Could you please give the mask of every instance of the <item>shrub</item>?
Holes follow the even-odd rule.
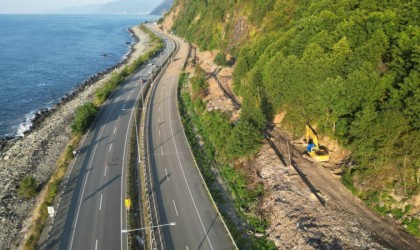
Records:
[[[220,52],[216,55],[216,56],[214,60],[214,63],[217,65],[222,66],[226,66],[227,64],[227,62],[225,54],[224,54]]]
[[[20,183],[18,191],[19,196],[23,198],[27,198],[28,199],[34,197],[38,192],[38,183],[35,178],[31,175],[28,175],[24,177],[24,178]]]
[[[92,103],[88,102],[77,108],[75,112],[75,118],[71,126],[72,131],[76,134],[79,133],[84,133],[89,127],[94,120],[97,112],[98,110],[96,106]]]

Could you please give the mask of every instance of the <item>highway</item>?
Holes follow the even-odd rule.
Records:
[[[59,206],[45,248],[49,249],[102,249],[123,250],[128,249],[127,233],[122,231],[127,229],[124,201],[126,192],[127,154],[130,135],[130,125],[134,122],[133,109],[142,89],[141,80],[150,78],[152,68],[159,67],[175,48],[174,39],[179,45],[179,50],[160,79],[154,83],[151,92],[149,111],[146,120],[150,165],[153,184],[152,194],[155,211],[152,227],[174,223],[154,229],[158,249],[235,249],[234,244],[212,202],[198,170],[184,134],[178,111],[176,94],[178,79],[184,62],[188,55],[188,45],[179,38],[158,34],[164,39],[165,45],[164,52],[152,60],[152,65],[146,65],[140,69],[116,90],[103,106],[89,131],[77,157]]]
[[[121,231],[126,228],[126,214],[124,203],[126,188],[125,181],[130,127],[133,117],[133,108],[136,101],[140,96],[142,88],[141,80],[151,78],[150,71],[160,65],[174,49],[174,43],[166,38],[164,41],[166,45],[163,53],[153,59],[152,63],[157,66],[146,65],[140,69],[117,89],[102,107],[85,140],[76,159],[75,164],[56,214],[50,235],[46,244],[46,249],[127,249],[127,235]]]
[[[148,139],[151,167],[153,174],[154,189],[159,216],[159,224],[177,223],[173,226],[161,227],[155,230],[159,249],[235,249],[234,245],[223,223],[211,201],[195,163],[182,127],[177,104],[177,87],[179,76],[182,70],[183,64],[188,55],[188,45],[182,40],[172,35],[172,39],[176,40],[179,45],[179,50],[174,59],[159,81],[153,89],[147,122]]]

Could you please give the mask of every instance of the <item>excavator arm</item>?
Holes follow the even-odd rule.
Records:
[[[329,155],[327,150],[323,148],[321,149],[319,145],[318,138],[316,133],[308,123],[306,126],[306,130],[305,137],[307,145],[307,151],[310,156],[317,161],[328,161],[329,159]]]

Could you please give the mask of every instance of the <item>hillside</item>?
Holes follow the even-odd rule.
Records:
[[[251,156],[258,152],[258,138],[248,134],[258,132],[280,114],[284,117],[279,125],[293,134],[293,140],[298,139],[303,135],[304,125],[309,121],[321,136],[321,143],[338,143],[341,149],[351,152],[341,166],[343,171],[342,182],[355,194],[381,215],[393,218],[402,223],[408,232],[420,237],[420,150],[419,146],[420,138],[420,1],[338,1],[278,0],[256,1],[249,0],[233,1],[206,1],[176,0],[172,12],[166,17],[173,19],[172,31],[196,44],[203,50],[219,50],[236,58],[234,66],[234,93],[242,99],[241,117],[236,124],[226,124],[226,119],[217,115],[211,119],[214,127],[222,127],[225,131],[216,131],[220,138],[212,140],[217,154],[225,158],[236,159],[246,156]]]
[[[153,15],[162,15],[170,10],[171,7],[173,3],[173,0],[165,0],[157,6],[150,14]]]

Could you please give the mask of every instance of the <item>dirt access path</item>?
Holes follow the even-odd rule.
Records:
[[[259,204],[261,215],[270,221],[270,225],[265,234],[280,249],[420,249],[420,242],[414,237],[405,232],[401,226],[390,220],[384,219],[371,210],[360,200],[344,187],[337,176],[328,169],[317,163],[313,163],[302,156],[304,151],[303,145],[298,145],[294,148],[292,144],[292,136],[277,126],[268,133],[272,136],[265,141],[260,151],[252,161],[246,166],[251,174],[251,179],[253,183],[261,182],[264,186],[265,196]],[[219,71],[213,61],[217,51],[200,51],[193,46],[193,50],[187,72],[194,73],[194,64],[198,63],[207,74],[208,94],[205,99],[207,110],[220,110],[229,114],[232,121],[238,120],[241,105],[234,105],[234,100],[230,99],[233,94],[232,89],[232,68],[224,68]],[[292,161],[297,171],[291,166],[288,151],[293,153]]]
[[[410,249],[420,249],[420,242],[414,237],[402,230],[402,228],[394,222],[382,218],[363,204],[361,200],[356,197],[342,185],[340,181],[326,168],[303,157],[304,148],[294,147],[291,141],[292,136],[286,132],[277,128],[270,132],[271,136],[271,140],[282,154],[287,166],[291,158],[287,157],[290,150],[292,157],[292,161],[303,174],[309,183],[307,184],[300,178],[300,186],[306,193],[312,188],[319,192],[310,194],[312,201],[301,204],[289,204],[294,206],[311,206],[316,212],[305,216],[306,210],[302,207],[302,211],[304,215],[299,221],[297,227],[306,231],[311,230],[310,227],[317,228],[324,226],[329,228],[330,232],[327,233],[336,237],[336,246],[333,239],[328,246],[335,248],[359,248],[373,248]],[[312,216],[316,215],[325,216],[330,218],[312,218]],[[290,172],[296,172],[289,165]],[[372,242],[368,239],[362,240],[366,236],[372,240]],[[353,243],[348,237],[354,237]],[[373,243],[373,242],[379,243],[380,247]],[[288,148],[287,141],[289,141],[289,150]],[[319,200],[316,195],[320,196]]]

